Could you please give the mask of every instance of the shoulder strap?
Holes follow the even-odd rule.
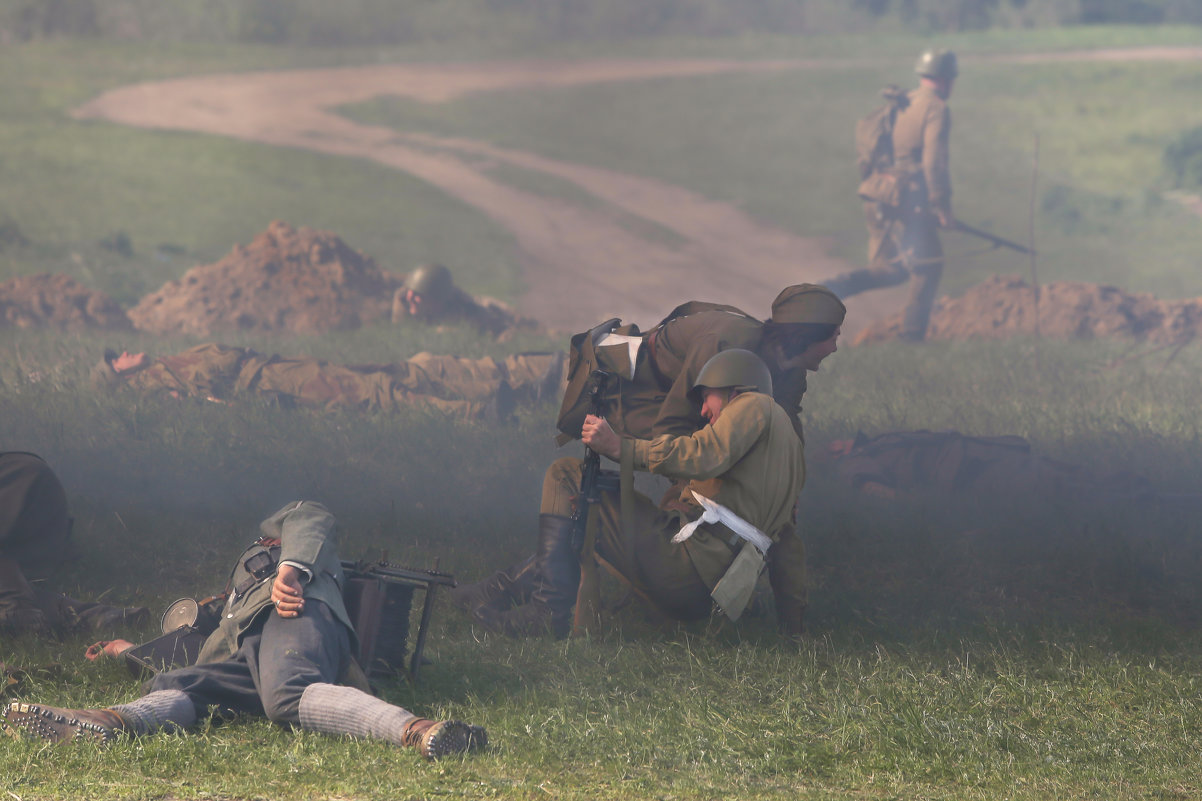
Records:
[[[689,301],[678,306],[654,327],[658,328],[674,320],[707,311],[722,311],[752,320],[756,319],[742,310],[730,305],[701,301]]]

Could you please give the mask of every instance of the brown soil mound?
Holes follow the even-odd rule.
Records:
[[[302,227],[296,230],[284,222],[274,221],[247,246],[236,245],[228,255],[214,264],[194,267],[183,276],[142,299],[128,314],[136,328],[159,334],[178,333],[206,336],[219,332],[235,331],[312,333],[351,328],[390,314],[392,295],[403,279],[380,270],[370,258],[349,247],[333,233]]]
[[[1080,339],[1114,336],[1131,336],[1164,343],[1185,342],[1202,332],[1202,299],[1163,301],[1145,293],[1131,294],[1114,287],[1080,282],[1055,282],[1043,286],[1039,294],[1038,315],[1040,335],[1053,338]],[[931,340],[995,339],[1035,333],[1035,295],[1031,286],[1017,276],[994,276],[957,298],[943,297],[936,302],[927,336]],[[853,345],[898,339],[901,328],[901,316],[897,315],[866,328],[853,341]]]
[[[90,329],[132,330],[131,321],[117,303],[103,292],[86,288],[71,278],[63,275],[40,274],[15,278],[0,285],[0,328],[9,327],[25,328],[52,327],[67,331],[82,331]]]

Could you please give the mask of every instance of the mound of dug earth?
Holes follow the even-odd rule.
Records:
[[[1185,342],[1202,332],[1202,299],[1165,301],[1145,293],[1131,294],[1114,287],[1081,282],[1054,282],[1041,287],[1038,302],[1039,330],[1042,336],[1067,339],[1083,339],[1113,336],[1131,336],[1164,343]],[[997,339],[1035,332],[1036,310],[1035,293],[1030,285],[1017,276],[994,276],[957,298],[943,297],[937,301],[929,325],[928,340]],[[902,317],[898,315],[881,321],[863,330],[853,341],[853,345],[899,339]]]
[[[10,327],[23,328],[50,327],[73,332],[94,329],[125,331],[132,329],[131,323],[124,310],[111,298],[102,292],[87,288],[65,275],[40,274],[15,278],[0,285],[0,328]]]
[[[247,246],[236,245],[228,255],[216,263],[196,267],[143,299],[127,313],[137,329],[160,334],[181,333],[204,336],[231,331],[312,333],[353,328],[390,314],[392,295],[403,279],[380,270],[371,259],[348,246],[333,233],[303,227],[295,229],[285,222],[274,221]]]

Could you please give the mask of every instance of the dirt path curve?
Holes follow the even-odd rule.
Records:
[[[368,159],[411,174],[474,207],[511,232],[523,253],[523,274],[529,290],[518,304],[522,311],[562,330],[576,330],[612,315],[647,326],[679,302],[694,298],[720,300],[764,316],[781,287],[802,281],[820,281],[853,266],[829,256],[823,240],[800,237],[753,220],[737,208],[659,181],[565,162],[469,140],[445,138],[358,124],[335,114],[333,107],[393,94],[428,103],[446,102],[469,93],[729,73],[841,68],[870,62],[801,60],[749,61],[719,60],[608,61],[414,64],[202,76],[122,87],[106,93],[75,110],[76,118],[105,120],[143,128],[202,132],[271,144]],[[490,178],[481,157],[545,173],[574,184],[601,202],[586,207],[524,191]],[[1202,48],[1148,48],[1139,50],[1014,55],[1005,59],[1025,63],[1041,60],[1202,60]],[[853,299],[848,334],[898,308],[905,289],[872,293]],[[674,238],[647,233],[652,225],[671,232]]]

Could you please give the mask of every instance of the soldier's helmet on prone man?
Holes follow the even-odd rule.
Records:
[[[755,391],[770,395],[773,391],[772,378],[768,367],[758,355],[751,351],[743,349],[729,349],[718,352],[704,364],[689,394],[695,401],[704,389],[732,388],[742,391]]]
[[[453,280],[449,269],[441,264],[434,263],[421,265],[408,276],[404,284],[405,288],[411,290],[425,299],[440,301],[447,299],[451,294],[453,287]]]
[[[956,55],[953,51],[942,49],[929,49],[920,54],[916,63],[915,71],[919,76],[938,79],[951,80],[956,78],[958,74],[958,63]]]

